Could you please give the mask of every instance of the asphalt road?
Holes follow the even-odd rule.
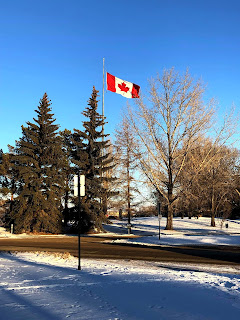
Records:
[[[198,247],[194,246],[158,246],[154,247],[134,245],[110,243],[111,239],[96,237],[81,237],[81,257],[92,258],[129,260],[130,259],[162,262],[197,263],[233,265],[240,264],[240,247],[231,247],[221,246],[216,247],[204,246]],[[78,256],[78,238],[73,236],[65,237],[56,237],[52,236],[48,237],[32,237],[19,239],[9,238],[0,238],[0,251],[39,251],[62,252],[68,252],[74,256]]]

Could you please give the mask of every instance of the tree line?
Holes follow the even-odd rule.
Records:
[[[215,100],[204,101],[205,86],[202,82],[191,77],[188,71],[181,75],[172,68],[149,82],[149,92],[145,97],[142,93],[140,99],[134,99],[135,104],[128,106],[116,131],[114,143],[110,142],[108,135],[104,134],[103,127],[106,120],[97,112],[98,92],[94,87],[87,108],[82,112],[86,119],[82,124],[83,129],[66,130],[60,132],[51,108],[51,102],[45,92],[36,111],[37,117],[22,127],[22,135],[14,147],[9,145],[9,152],[0,154],[0,180],[1,194],[12,194],[10,205],[5,221],[6,225],[14,224],[15,232],[40,232],[59,233],[71,222],[71,228],[78,228],[78,200],[73,197],[71,183],[74,174],[80,173],[86,176],[86,194],[81,200],[81,231],[85,232],[91,228],[103,231],[102,223],[107,221],[107,211],[109,207],[126,208],[129,218],[138,200],[139,187],[136,181],[136,176],[144,182],[145,187],[149,187],[150,201],[160,202],[167,219],[166,229],[173,229],[173,214],[195,216],[207,214],[211,217],[211,225],[215,226],[215,216],[228,217],[239,212],[239,151],[229,144],[235,129],[235,122],[231,114],[222,118],[217,127],[213,124],[217,116]]]
[[[107,151],[109,144],[108,135],[104,135],[102,130],[105,120],[97,111],[97,102],[98,91],[94,88],[88,103],[88,107],[82,112],[86,119],[83,123],[83,130],[76,129],[72,132],[68,130],[60,131],[51,109],[51,102],[45,92],[36,111],[37,116],[33,122],[27,122],[27,126],[22,126],[22,136],[16,143],[15,147],[9,146],[9,152],[1,155],[0,173],[1,177],[1,194],[12,194],[9,213],[6,219],[6,224],[14,224],[15,233],[28,232],[61,233],[64,225],[66,226],[68,221],[73,221],[72,228],[78,227],[78,206],[72,192],[71,183],[74,174],[84,174],[86,179],[86,196],[81,199],[81,225],[82,232],[87,231],[90,227],[102,230],[102,223],[106,218],[106,199],[109,195],[109,191],[105,188],[104,184],[113,179],[103,173],[111,169],[113,160],[111,156]]]

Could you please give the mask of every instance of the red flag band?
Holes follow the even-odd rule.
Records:
[[[118,93],[127,98],[139,98],[139,94],[140,86],[139,86],[135,84],[118,78],[108,73],[107,74],[107,90]]]

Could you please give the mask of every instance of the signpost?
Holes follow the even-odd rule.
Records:
[[[160,202],[158,202],[157,207],[158,211],[158,215],[159,227],[159,241],[160,239],[160,221],[162,217],[161,212],[161,206]]]
[[[85,175],[80,175],[79,171],[77,176],[76,174],[74,177],[74,196],[78,196],[78,270],[81,270],[80,249],[80,229],[81,211],[81,197],[85,196]]]

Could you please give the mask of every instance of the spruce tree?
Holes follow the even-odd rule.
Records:
[[[86,167],[88,162],[88,156],[85,150],[80,130],[74,129],[74,133],[72,133],[68,130],[66,130],[62,133],[66,150],[71,163],[70,167],[71,173],[76,175],[81,174],[85,174]],[[68,232],[74,233],[79,231],[83,233],[87,232],[92,226],[91,217],[88,212],[86,203],[81,200],[80,211],[80,225],[79,222],[79,208],[78,197],[74,197],[70,189],[68,195],[68,200],[71,204],[70,208],[65,208],[64,213],[65,214],[64,218],[66,221],[71,221],[71,226]],[[73,181],[73,174],[72,179]]]
[[[66,129],[60,133],[62,139],[64,156],[64,165],[63,169],[64,181],[64,198],[63,196],[64,207],[63,211],[64,227],[68,228],[68,222],[71,221],[71,225],[70,232],[76,231],[78,214],[77,209],[77,204],[73,195],[73,189],[71,185],[73,180],[74,174],[74,168],[71,164],[71,155],[73,152],[76,157],[76,149],[73,145],[71,141],[72,141],[72,132]],[[76,222],[73,224],[72,222]]]
[[[8,196],[6,195],[11,195],[11,200],[13,197],[14,192],[15,194],[16,188],[15,177],[15,173],[13,164],[14,164],[15,155],[13,151],[9,145],[9,152],[7,153],[3,153],[1,149],[0,152],[0,193],[3,195]],[[17,185],[20,187],[20,184]]]
[[[86,183],[86,195],[82,201],[82,206],[84,210],[84,213],[90,216],[95,228],[99,230],[103,230],[102,223],[106,218],[104,213],[106,212],[106,202],[108,190],[104,186],[104,182],[114,178],[105,176],[105,172],[111,169],[113,160],[109,155],[107,149],[109,146],[109,140],[103,140],[109,135],[104,135],[102,130],[105,120],[97,111],[98,103],[97,99],[98,95],[98,91],[93,86],[93,91],[88,103],[88,107],[82,113],[87,119],[83,124],[84,130],[82,131],[75,129],[72,138],[72,154],[73,162],[75,165],[76,170],[80,170],[80,173],[85,175]]]
[[[59,127],[55,122],[54,116],[51,112],[51,102],[45,92],[36,111],[38,118],[33,118],[34,122],[28,122],[26,127],[22,126],[22,137],[17,141],[15,150],[16,152],[15,168],[17,172],[17,180],[21,181],[22,187],[19,191],[19,195],[14,203],[12,214],[12,219],[14,220],[15,232],[35,232],[58,233],[61,231],[62,216],[61,215],[61,198],[63,194],[63,188],[62,169],[64,162],[64,158],[61,139],[57,132]]]
[[[9,193],[9,181],[8,177],[9,169],[9,159],[8,155],[3,153],[2,149],[0,149],[0,193],[5,195]]]

